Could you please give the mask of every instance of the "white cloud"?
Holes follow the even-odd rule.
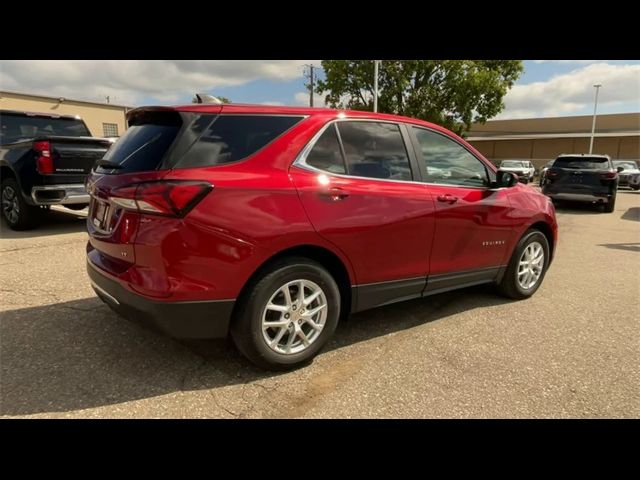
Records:
[[[103,101],[108,94],[114,103],[137,104],[143,97],[151,97],[161,102],[190,101],[193,93],[214,91],[219,87],[240,85],[258,79],[266,80],[285,81],[303,77],[303,64],[320,61],[297,60],[244,60],[240,61],[220,60],[209,61],[199,60],[75,60],[68,61],[56,60],[0,61],[0,88],[10,90]]]
[[[297,92],[294,96],[295,104],[301,106],[309,106],[310,95],[308,91],[304,92]],[[314,92],[314,107],[326,107],[324,100],[324,95],[320,95]]]
[[[557,75],[546,81],[514,86],[505,97],[505,110],[497,117],[498,119],[564,115],[583,110],[593,104],[595,92],[593,84],[602,84],[599,94],[599,105],[613,106],[627,104],[635,104],[640,111],[640,65],[632,64],[624,65],[613,65],[605,63],[595,63],[574,70],[565,74]]]
[[[264,101],[266,102],[262,102],[258,103],[261,105],[274,106],[282,106],[286,105],[282,102],[274,101]]]

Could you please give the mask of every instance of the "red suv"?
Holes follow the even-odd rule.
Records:
[[[444,128],[416,119],[375,113],[271,106],[194,104],[186,106],[137,108],[128,114],[130,128],[94,167],[86,183],[92,200],[87,223],[90,237],[87,247],[88,273],[97,295],[116,311],[128,317],[148,319],[173,336],[185,338],[224,337],[229,331],[240,351],[259,366],[288,369],[314,357],[332,335],[340,318],[352,312],[483,283],[496,283],[504,295],[521,300],[536,292],[552,259],[557,239],[555,212],[548,198],[497,169],[469,144]]]

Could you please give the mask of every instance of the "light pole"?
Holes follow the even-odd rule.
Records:
[[[603,85],[599,84],[594,84],[596,85],[592,85],[596,88],[595,98],[594,109],[592,124],[591,137],[590,141],[589,154],[592,154],[594,139],[595,130],[596,118],[597,107],[599,88]]]
[[[374,102],[373,109],[374,107],[374,112],[378,112],[378,74],[379,62],[378,60],[374,60]]]

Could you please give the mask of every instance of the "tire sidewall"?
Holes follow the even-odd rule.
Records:
[[[254,286],[254,293],[250,297],[242,315],[243,318],[237,320],[245,323],[243,335],[250,335],[250,341],[251,345],[260,358],[260,363],[265,363],[276,366],[292,366],[304,363],[314,357],[322,348],[330,338],[336,329],[340,313],[340,292],[331,275],[324,269],[318,265],[306,262],[289,265],[279,269],[267,275]],[[278,289],[287,283],[299,279],[313,280],[323,291],[327,300],[327,318],[323,330],[313,344],[303,351],[296,354],[286,355],[275,352],[265,342],[262,331],[262,315],[264,307]]]
[[[524,297],[530,297],[535,293],[543,282],[545,276],[549,265],[550,257],[550,249],[547,239],[544,234],[537,230],[532,230],[525,234],[519,242],[514,253],[515,253],[512,260],[513,264],[511,269],[512,280],[518,293]],[[533,287],[529,289],[522,288],[518,280],[518,264],[523,252],[528,245],[535,241],[541,244],[544,252],[544,262],[541,276]]]
[[[16,180],[10,179],[3,180],[0,191],[0,198],[4,197],[5,188],[9,187],[13,189],[14,193],[17,197],[18,204],[19,210],[18,216],[16,222],[11,222],[4,212],[4,209],[2,209],[2,217],[5,222],[12,228],[19,226],[22,214],[24,216],[25,203],[20,196],[20,194]]]

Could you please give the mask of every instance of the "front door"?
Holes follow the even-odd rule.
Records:
[[[436,225],[431,257],[429,283],[427,290],[443,289],[461,284],[479,283],[484,280],[495,278],[500,267],[507,262],[508,249],[512,242],[513,221],[510,217],[511,210],[506,189],[490,190],[490,173],[485,165],[461,144],[450,137],[425,128],[411,127],[414,137],[425,181],[436,206]]]

